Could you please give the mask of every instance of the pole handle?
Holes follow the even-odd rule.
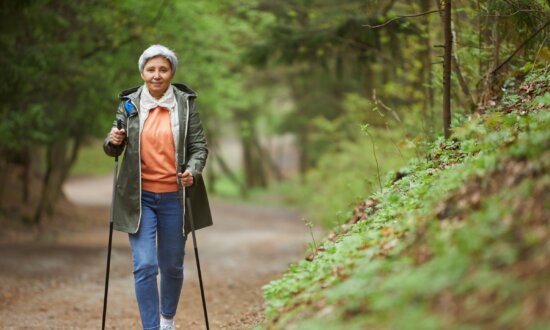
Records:
[[[118,130],[122,129],[122,121],[121,119],[117,119],[117,128]],[[115,156],[115,181],[116,179],[116,167],[118,163],[118,156]]]
[[[186,164],[180,164],[179,167],[179,171],[180,173],[184,173],[186,170]],[[182,183],[183,188],[185,191],[187,193],[187,187],[183,186],[183,185]],[[188,196],[186,193],[186,199]]]

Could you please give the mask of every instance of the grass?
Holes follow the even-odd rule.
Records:
[[[266,322],[258,328],[275,329],[486,329],[542,329],[550,320],[550,307],[544,302],[550,293],[546,279],[550,277],[550,195],[550,116],[549,105],[545,97],[549,84],[545,69],[534,72],[516,83],[517,88],[505,91],[503,100],[482,115],[475,115],[455,129],[451,140],[438,139],[425,157],[412,159],[408,166],[386,180],[383,191],[372,194],[370,207],[358,206],[360,213],[347,224],[336,227],[332,236],[324,242],[312,262],[303,260],[291,266],[286,274],[264,287]]]

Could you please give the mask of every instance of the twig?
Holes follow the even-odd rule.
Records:
[[[508,63],[522,48],[526,46],[528,42],[529,42],[533,39],[550,24],[550,20],[549,20],[540,28],[536,31],[526,40],[504,61],[495,69],[489,73],[493,75]]]
[[[434,13],[441,12],[441,10],[431,10],[433,11],[428,11],[423,13],[408,15],[404,15],[398,16],[387,21],[381,24],[377,25],[367,25],[369,24],[362,25],[369,28],[379,28],[384,26],[396,20],[404,18],[409,18],[422,16]]]
[[[543,49],[545,44],[546,44],[546,39],[547,41],[548,36],[545,36],[539,48],[539,49],[536,54],[533,63],[536,63],[540,54],[541,50]]]
[[[380,167],[377,156],[376,151],[376,147],[374,141],[374,139],[369,130],[369,126],[369,124],[362,125],[362,131],[367,134],[368,137],[370,138],[373,150],[373,153],[376,164],[377,170],[377,176],[380,189],[380,192],[383,192],[383,188],[381,182]]]
[[[508,17],[513,16],[521,12],[532,12],[541,13],[545,13],[544,11],[536,10],[524,9],[520,9],[522,10],[517,10],[517,11],[511,14],[501,15],[481,15],[484,17]]]
[[[392,109],[386,105],[379,99],[377,98],[376,89],[373,89],[373,100],[375,104],[376,105],[380,104],[383,108],[390,112],[396,120],[400,123],[402,123],[400,118],[396,112]]]

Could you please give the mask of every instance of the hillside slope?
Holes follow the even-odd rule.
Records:
[[[266,322],[260,327],[270,329],[547,329],[550,319],[550,76],[546,67],[532,72],[525,77],[508,79],[504,86],[501,99],[488,106],[484,114],[472,116],[456,127],[452,139],[436,141],[425,159],[412,159],[408,167],[390,176],[382,192],[376,193],[356,208],[353,219],[329,237],[310,261],[303,260],[292,266],[282,278],[265,286]]]

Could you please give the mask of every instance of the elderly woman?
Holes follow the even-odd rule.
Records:
[[[124,155],[116,187],[116,200],[113,210],[114,229],[128,233],[133,257],[133,270],[135,281],[135,291],[143,329],[175,329],[173,320],[177,307],[183,282],[183,266],[184,248],[189,227],[186,216],[184,221],[184,196],[187,190],[193,207],[196,230],[213,224],[204,185],[201,175],[208,152],[201,122],[195,106],[196,93],[184,84],[170,84],[179,63],[174,52],[162,45],[153,45],[142,53],[138,62],[139,69],[144,85],[120,92],[120,102],[112,128],[104,144],[104,152],[110,156]],[[160,293],[157,287],[157,276],[160,268]],[[123,128],[118,129],[116,124],[120,118]],[[184,171],[180,173],[183,164]]]

